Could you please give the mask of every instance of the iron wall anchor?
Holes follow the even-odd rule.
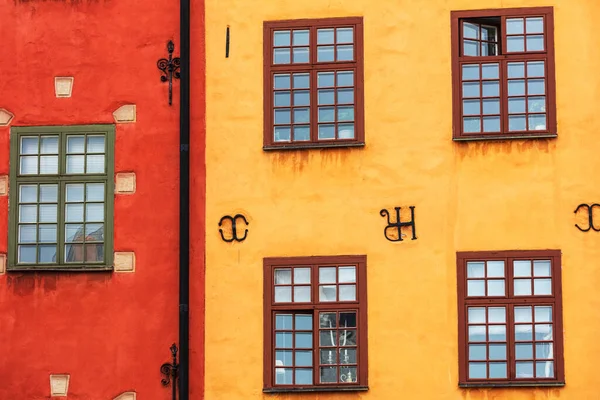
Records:
[[[178,373],[179,365],[177,361],[177,355],[178,349],[175,343],[170,347],[172,358],[172,363],[164,363],[160,368],[160,373],[166,376],[161,380],[161,384],[166,387],[170,384],[172,385],[172,399],[177,400],[177,385]]]
[[[167,44],[167,48],[169,55],[168,59],[166,58],[162,58],[158,60],[157,65],[158,69],[162,71],[161,82],[169,82],[169,105],[172,105],[172,82],[173,78],[180,79],[180,58],[178,57],[173,58],[172,55],[175,47],[174,43],[170,40]]]

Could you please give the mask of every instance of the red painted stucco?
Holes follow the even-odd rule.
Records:
[[[160,82],[156,61],[167,55],[166,42],[171,38],[176,44],[175,56],[179,54],[179,8],[176,0],[5,0],[0,3],[0,36],[2,40],[0,63],[0,106],[15,114],[11,126],[114,123],[112,112],[123,104],[137,104],[137,123],[116,125],[115,172],[134,171],[138,180],[135,195],[116,195],[114,206],[114,251],[135,251],[136,273],[6,273],[0,276],[0,399],[50,399],[49,374],[70,373],[68,400],[109,400],[126,391],[136,390],[139,400],[170,398],[170,390],[161,386],[160,365],[170,359],[169,346],[178,340],[178,253],[179,81],[174,82],[173,106],[169,107],[167,99],[168,85]],[[192,236],[191,261],[191,399],[203,397],[204,257],[204,70],[204,1],[194,1],[193,29],[191,178],[192,190],[191,215]],[[0,127],[0,176],[9,173],[9,127]],[[8,198],[0,195],[0,253],[7,253]],[[72,98],[55,98],[54,76],[75,76]]]

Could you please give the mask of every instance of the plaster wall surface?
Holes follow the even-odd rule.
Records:
[[[380,0],[289,0],[267,1],[206,0],[207,59],[207,128],[206,399],[379,399],[486,400],[597,399],[596,355],[600,353],[598,307],[600,233],[578,231],[573,224],[587,225],[587,217],[572,213],[579,204],[600,201],[600,188],[594,182],[594,173],[600,169],[596,136],[600,126],[596,104],[600,87],[598,41],[595,34],[600,3],[588,0],[454,0],[440,1]],[[558,249],[562,251],[566,387],[562,388],[458,389],[456,252],[463,250]],[[367,254],[370,391],[362,393],[263,394],[263,257],[326,255]],[[558,139],[458,143],[452,141],[450,12],[454,10],[554,6]],[[365,148],[263,152],[263,20],[360,16],[364,17]],[[382,208],[416,206],[417,239],[392,244],[382,236],[386,221],[378,214]],[[221,216],[243,213],[250,221],[248,237],[243,243],[224,243],[216,227]],[[225,28],[231,26],[230,57],[225,59]]]

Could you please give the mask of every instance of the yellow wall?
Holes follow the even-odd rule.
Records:
[[[574,210],[579,203],[600,202],[600,187],[595,183],[600,167],[599,147],[600,57],[597,21],[600,17],[600,1],[590,0],[206,0],[207,61],[207,140],[206,399],[236,400],[265,399],[516,399],[600,399],[597,386],[600,349],[600,265],[600,233],[577,231]],[[562,249],[566,388],[556,389],[459,389],[456,294],[456,251],[474,250],[545,249]],[[262,259],[269,256],[339,255],[362,254],[368,255],[369,393],[337,394],[263,395],[263,310]],[[554,5],[557,91],[558,140],[452,143],[450,11],[454,10]],[[262,23],[266,20],[327,17],[364,16],[365,116],[366,148],[267,152],[262,151],[263,107]],[[378,214],[382,208],[415,205],[418,240],[392,243],[383,238],[384,219]],[[248,240],[229,245],[220,240],[217,224],[221,216],[241,212],[250,217]],[[231,25],[231,55],[225,59],[225,26]]]

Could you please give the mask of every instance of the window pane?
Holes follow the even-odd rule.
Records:
[[[531,295],[531,279],[515,279],[514,282],[514,294],[517,295]]]
[[[546,125],[546,118],[545,114],[536,114],[534,115],[529,115],[529,121],[528,119],[529,126],[529,130],[546,130],[547,126]]]
[[[57,205],[40,205],[39,208],[39,221],[42,222],[57,222]]]
[[[38,247],[38,262],[41,263],[49,263],[56,262],[56,245],[51,246],[47,245],[43,245]]]
[[[489,345],[489,359],[492,360],[506,360],[506,345],[504,344],[492,344],[494,345]]]
[[[67,242],[82,242],[84,237],[84,225],[82,224],[66,224],[65,233]]]
[[[274,139],[276,142],[283,141],[290,141],[291,139],[291,128],[289,127],[275,127],[274,130]]]
[[[294,135],[294,140],[297,141],[306,141],[310,140],[310,128],[307,124],[306,126],[294,126],[294,131],[293,129]]]
[[[507,364],[505,363],[490,363],[489,366],[489,377],[492,379],[499,379],[506,378],[507,376]]]
[[[93,241],[103,241],[104,239],[104,225],[102,224],[86,224],[85,229],[86,241],[90,242]]]
[[[478,39],[479,39],[479,25],[474,24],[466,22],[464,22],[463,25],[463,35],[465,38]]]
[[[319,283],[336,283],[336,267],[320,267],[319,270]]]
[[[519,378],[532,378],[533,376],[533,363],[531,362],[517,362],[516,365],[516,377]]]
[[[508,37],[507,38],[507,51],[510,52],[523,52],[524,50],[524,36],[510,36]]]
[[[36,263],[36,247],[35,245],[31,245],[23,246],[19,245],[21,246],[18,246],[18,262],[21,263]]]
[[[341,346],[355,346],[356,344],[356,340],[357,336],[356,334],[356,330],[349,329],[345,329],[342,331],[340,331],[339,344]]]
[[[319,46],[317,49],[317,61],[320,62],[329,62],[334,61],[334,46]]]
[[[19,190],[20,190],[19,201],[21,203],[36,203],[37,201],[37,185],[20,185]]]
[[[486,348],[488,347],[484,344],[480,344],[482,345],[469,345],[469,360],[475,361],[482,360],[486,360],[487,358],[487,353]]]
[[[520,96],[525,94],[525,81],[523,80],[512,80],[508,81],[508,95],[511,96]]]
[[[20,154],[38,154],[38,138],[36,137],[22,137],[21,139],[21,143]]]
[[[509,131],[525,131],[526,129],[526,120],[525,116],[509,116]]]
[[[541,95],[545,94],[545,80],[543,79],[529,79],[528,82],[528,94],[531,95]]]
[[[352,106],[339,106],[341,107],[337,107],[338,115],[337,114],[338,121],[353,121],[354,119],[354,107]]]
[[[463,100],[463,115],[479,115],[481,112],[481,105],[480,100]]]
[[[289,91],[285,91],[283,92],[275,92],[274,95],[274,105],[278,107],[283,106],[290,106],[291,102],[291,98],[290,93]]]
[[[515,328],[515,340],[518,341],[529,341],[533,340],[533,329],[532,325],[516,325]]]
[[[470,296],[485,296],[485,281],[483,280],[469,280],[467,283],[467,295]]]
[[[544,49],[544,36],[542,35],[530,35],[526,37],[527,47],[527,51],[543,51]]]
[[[519,323],[526,322],[531,322],[532,320],[532,312],[531,307],[516,307],[514,308],[515,318],[515,322]]]
[[[483,102],[483,114],[489,115],[490,114],[500,114],[500,100],[498,99],[484,99]],[[484,126],[485,124],[485,118],[484,120]]]
[[[286,332],[277,332],[276,335],[276,347],[279,348],[292,348],[292,333]]]
[[[321,105],[326,105],[333,104],[335,103],[334,96],[334,91],[332,90],[324,90],[320,89],[322,90],[318,90],[318,104]]]
[[[304,369],[296,369],[295,372],[295,384],[298,385],[312,385],[313,381],[313,376],[312,369],[306,369],[302,368]],[[303,364],[298,364],[298,361],[296,365],[302,365],[303,367]]]
[[[312,330],[312,315],[299,314],[295,314],[295,329],[298,330]]]
[[[84,258],[84,249],[83,245],[78,244],[76,245],[66,245],[65,248],[65,262],[83,262]]]
[[[40,147],[40,153],[43,154],[58,154],[58,137],[54,136],[46,136],[48,137],[43,137],[41,138]]]
[[[275,287],[275,302],[290,302],[292,301],[292,297],[291,288],[290,286],[286,286],[282,287]]]
[[[534,62],[528,62],[527,65],[527,74],[529,78],[534,77],[544,77],[545,75],[544,61],[536,61]]]
[[[497,64],[483,64],[482,67],[482,78],[485,79],[498,79],[499,77],[499,65]]]
[[[71,135],[67,137],[67,153],[84,153],[85,151],[85,147],[84,136],[75,136]]]
[[[353,28],[339,28],[335,30],[337,35],[336,40],[337,44],[344,43],[353,43]]]
[[[338,104],[350,104],[354,103],[354,89],[338,89],[337,92],[338,99],[337,100]]]
[[[468,64],[462,66],[462,80],[478,80],[479,78],[479,68],[480,70],[479,64]]]
[[[472,324],[473,323],[485,323],[486,319],[485,308],[481,307],[482,308],[469,307],[468,310],[468,323]]]
[[[307,47],[298,47],[293,49],[293,62],[296,63],[308,63],[309,61],[309,48]]]
[[[102,222],[104,219],[104,204],[102,203],[98,204],[94,203],[95,204],[86,204],[86,216],[85,218],[86,222]]]
[[[356,285],[340,285],[339,288],[340,291],[339,296],[339,300],[342,301],[355,301],[356,299]]]
[[[87,153],[104,153],[105,151],[105,140],[104,136],[100,135],[95,135],[93,136],[88,136],[87,139]]]
[[[330,286],[319,286],[319,300],[324,302],[335,301],[336,301],[336,288],[335,284]]]
[[[38,172],[38,157],[36,156],[23,156],[21,157],[20,158],[20,174],[26,175],[31,174],[37,174]]]
[[[103,244],[89,244],[85,246],[85,261],[88,262],[102,262],[103,260],[103,254],[104,248]]]
[[[317,32],[317,44],[333,44],[334,42],[334,29],[318,29]]]
[[[536,377],[547,378],[553,378],[554,376],[554,369],[553,367],[554,363],[552,362],[536,362]]]
[[[293,40],[292,44],[295,46],[303,45],[308,46],[309,44],[309,30],[294,30],[293,33]]]
[[[277,314],[276,317],[276,329],[279,330],[291,330],[292,328],[292,315],[290,314]]]
[[[552,325],[550,324],[536,324],[535,327],[535,340],[541,341],[542,340],[553,340],[553,332]]]
[[[325,139],[335,139],[335,125],[319,125],[318,130],[318,139],[322,140]]]
[[[275,378],[276,384],[287,385],[291,385],[293,382],[293,377],[292,372],[293,374],[293,369],[289,368],[276,368],[275,371]]]
[[[274,88],[277,89],[289,89],[290,87],[290,75],[288,74],[276,74],[278,75],[274,75]]]
[[[308,123],[310,119],[309,109],[307,108],[298,108],[294,109],[293,117],[294,123]]]
[[[505,294],[505,284],[504,280],[488,280],[487,282],[487,286],[488,296],[504,296]]]
[[[274,112],[274,123],[277,124],[290,124],[291,120],[291,118],[290,109],[286,108],[284,109],[275,109]]]
[[[476,41],[464,40],[464,55],[467,56],[478,56],[480,53],[479,42]]]
[[[273,42],[274,46],[290,46],[290,31],[275,31],[274,34]]]
[[[492,342],[492,341],[505,342],[506,340],[506,326],[502,325],[491,325],[493,326],[489,326],[489,341]]]
[[[102,183],[88,183],[90,184],[86,184],[86,201],[104,201],[104,184]]]
[[[533,345],[531,344],[516,344],[515,347],[515,356],[517,360],[528,359],[533,359]]]
[[[340,370],[340,382],[351,383],[356,382],[357,380],[357,376],[356,367],[341,367]]]
[[[311,269],[309,268],[294,268],[294,283],[297,284],[309,284],[311,281],[311,274],[310,276]]]
[[[333,383],[337,382],[337,367],[321,367],[320,370],[320,382],[323,383]]]
[[[282,351],[276,351],[275,354],[275,360],[276,358],[275,365],[278,366],[292,366],[292,351],[286,350]]]
[[[536,354],[536,358],[539,359],[553,359],[553,354],[552,343],[550,342],[548,343],[536,343],[536,350],[535,348]]]
[[[84,212],[83,204],[66,204],[65,208],[66,210],[66,222],[83,222],[83,210]]]
[[[353,54],[353,45],[345,45],[343,46],[337,46],[337,61],[351,61],[354,59]]]
[[[506,321],[506,312],[505,307],[492,307],[488,308],[488,319],[490,323],[505,323]]]
[[[508,107],[509,113],[513,114],[516,113],[525,113],[525,98],[523,97],[518,97],[514,98],[509,98],[508,101]]]
[[[552,280],[550,279],[534,279],[534,295],[551,295],[552,293]]]
[[[480,95],[480,84],[477,82],[463,82],[462,86],[463,92],[463,97],[467,98],[468,97],[479,97]]]
[[[353,71],[345,71],[341,72],[337,72],[337,86],[354,86],[354,75]]]
[[[551,322],[552,320],[552,307],[550,306],[536,306],[535,309],[535,321],[538,322]]]
[[[525,67],[523,62],[513,62],[507,64],[508,77],[511,78],[523,78],[525,75]]]
[[[500,117],[484,117],[483,120],[483,131],[486,132],[499,132],[500,130]]]
[[[319,326],[322,328],[335,328],[336,326],[336,313],[320,313],[320,319]]]
[[[290,63],[291,59],[290,50],[289,48],[278,48],[274,49],[274,64],[286,64]]]
[[[357,326],[357,322],[356,317],[357,316],[356,312],[340,312],[339,326],[342,327],[346,328],[351,327],[355,327]]]
[[[484,263],[482,262],[467,262],[467,277],[472,278],[483,278],[484,276]]]
[[[486,370],[486,363],[475,363],[471,362],[470,364],[469,362],[469,378],[472,379],[483,379],[487,377]]]
[[[86,168],[87,168],[86,172],[89,173],[104,173],[104,162],[105,158],[104,155],[88,155],[87,158],[87,164]]]
[[[488,261],[487,264],[487,274],[488,278],[491,277],[503,277],[505,276],[504,271],[504,261]]]
[[[48,203],[57,202],[57,200],[58,190],[57,185],[49,184],[51,185],[40,185],[40,202],[43,203]]]
[[[357,352],[356,349],[349,348],[339,349],[340,355],[340,364],[356,364],[357,362],[356,356]]]
[[[484,81],[483,84],[482,89],[483,87],[482,94],[485,97],[498,97],[499,95],[499,82],[497,81]]]
[[[294,302],[310,302],[311,300],[311,290],[310,286],[295,286],[294,289]]]
[[[35,205],[23,205],[19,206],[19,222],[26,223],[33,223],[37,222],[37,206]]]
[[[353,266],[349,266],[347,267],[339,267],[339,283],[352,283],[356,282],[356,268]]]
[[[302,89],[309,88],[310,86],[310,79],[309,74],[305,73],[298,74],[298,73],[293,75],[293,85],[294,89]]]
[[[295,335],[295,348],[312,348],[312,332],[308,333],[300,332],[296,332]]]
[[[528,100],[528,112],[545,112],[546,110],[546,100],[545,96],[540,96],[542,97],[529,97]]]
[[[506,21],[506,33],[509,34],[519,34],[524,33],[524,23],[523,18],[508,18]]]
[[[531,275],[531,261],[529,260],[515,260],[513,263],[514,272],[514,276],[517,277],[530,277]]]
[[[339,124],[338,127],[338,138],[341,139],[353,139],[354,137],[354,124]]]
[[[474,118],[470,117],[472,118],[463,118],[463,131],[467,133],[477,132],[481,132],[481,119],[479,118]]]
[[[317,75],[317,84],[319,88],[326,87],[331,87],[335,86],[335,76],[333,72],[319,72]]]
[[[21,243],[35,243],[36,241],[36,225],[20,225],[19,227],[18,242]]]
[[[82,184],[67,184],[66,187],[66,201],[69,202],[83,202],[84,200],[84,185]]]
[[[336,346],[337,344],[337,332],[334,330],[328,330],[326,331],[320,331],[320,337],[319,342],[320,346]]]
[[[470,342],[481,342],[486,341],[486,326],[482,325],[480,326],[469,326],[468,329],[468,338]]]
[[[85,159],[83,155],[78,155],[74,156],[67,156],[66,159],[66,172],[69,173],[83,173],[84,171],[84,165]]]

